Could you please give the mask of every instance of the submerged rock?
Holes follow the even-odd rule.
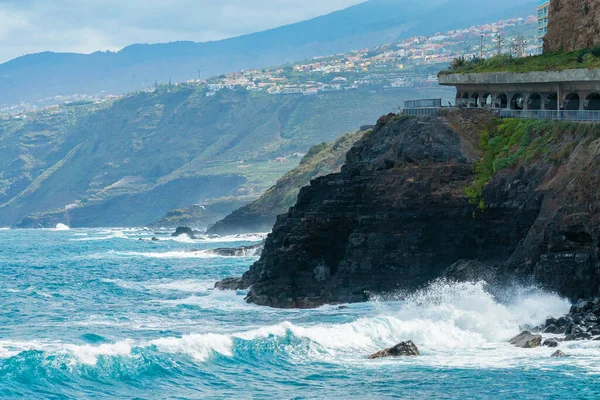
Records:
[[[559,358],[566,357],[566,354],[560,350],[558,350],[552,354],[551,357]]]
[[[247,284],[241,276],[236,278],[227,278],[220,281],[215,284],[215,289],[224,290],[244,290],[248,288]]]
[[[416,356],[421,355],[416,345],[411,341],[410,341],[400,343],[395,346],[378,352],[369,356],[369,359],[374,359],[390,357],[409,356]]]
[[[235,248],[220,248],[209,250],[208,253],[227,257],[247,257],[258,256],[264,247],[264,243],[259,243],[261,244],[250,246],[243,246]]]
[[[543,342],[543,346],[553,348],[558,346],[559,345],[559,341],[558,340],[554,338],[549,338],[551,339],[547,339]]]
[[[527,331],[524,331],[512,339],[508,342],[516,347],[525,348],[533,348],[541,346],[542,342],[542,335],[535,335]]]

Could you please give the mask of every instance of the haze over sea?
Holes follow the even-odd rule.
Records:
[[[275,310],[244,303],[245,292],[223,292],[210,289],[218,279],[243,274],[256,257],[232,258],[211,256],[206,249],[253,244],[262,239],[261,235],[201,240],[175,239],[163,234],[158,242],[137,240],[154,236],[154,231],[129,229],[63,230],[0,230],[0,398],[62,399],[129,398],[147,399],[232,398],[282,399],[435,398],[593,399],[600,397],[600,341],[562,343],[561,347],[570,357],[559,359],[549,357],[553,350],[547,348],[517,349],[506,343],[524,324],[541,324],[548,315],[559,316],[569,311],[569,302],[535,288],[515,286],[493,296],[484,283],[436,283],[410,296],[402,293],[341,309],[331,305],[314,310]],[[419,346],[422,357],[367,361],[367,355],[409,338]]]

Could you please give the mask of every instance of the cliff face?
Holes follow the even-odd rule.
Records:
[[[344,135],[331,144],[322,143],[312,147],[302,160],[299,165],[277,181],[275,185],[267,190],[259,199],[236,210],[211,227],[207,233],[220,235],[261,232],[267,232],[271,230],[279,214],[285,213],[295,202],[300,189],[308,184],[314,178],[339,171],[345,160],[346,154],[351,147],[365,133],[361,131]]]
[[[219,287],[251,287],[247,301],[274,307],[314,307],[327,303],[364,301],[370,294],[413,288],[444,275],[459,279],[489,278],[492,274],[498,279],[532,279],[564,295],[574,298],[595,295],[600,284],[599,241],[600,174],[594,166],[600,158],[600,127],[538,121],[497,121],[483,111],[455,111],[446,116],[420,120],[394,116],[382,117],[374,131],[357,142],[348,154],[346,163],[341,172],[316,179],[300,192],[297,203],[287,214],[280,216],[260,258],[241,279],[223,281]]]
[[[545,38],[544,51],[554,51],[562,49],[566,51],[571,51],[579,49],[595,47],[600,44],[600,0],[551,0],[548,32]]]

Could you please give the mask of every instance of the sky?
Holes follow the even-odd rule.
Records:
[[[100,50],[118,50],[132,43],[154,43],[187,40],[199,42],[226,38],[263,30],[307,19],[360,3],[365,0],[0,0],[0,63],[27,54],[45,51],[89,53]]]

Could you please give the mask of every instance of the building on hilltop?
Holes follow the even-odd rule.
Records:
[[[537,39],[538,49],[540,53],[543,51],[544,38],[548,30],[548,20],[550,5],[550,0],[541,0],[537,7]]]

